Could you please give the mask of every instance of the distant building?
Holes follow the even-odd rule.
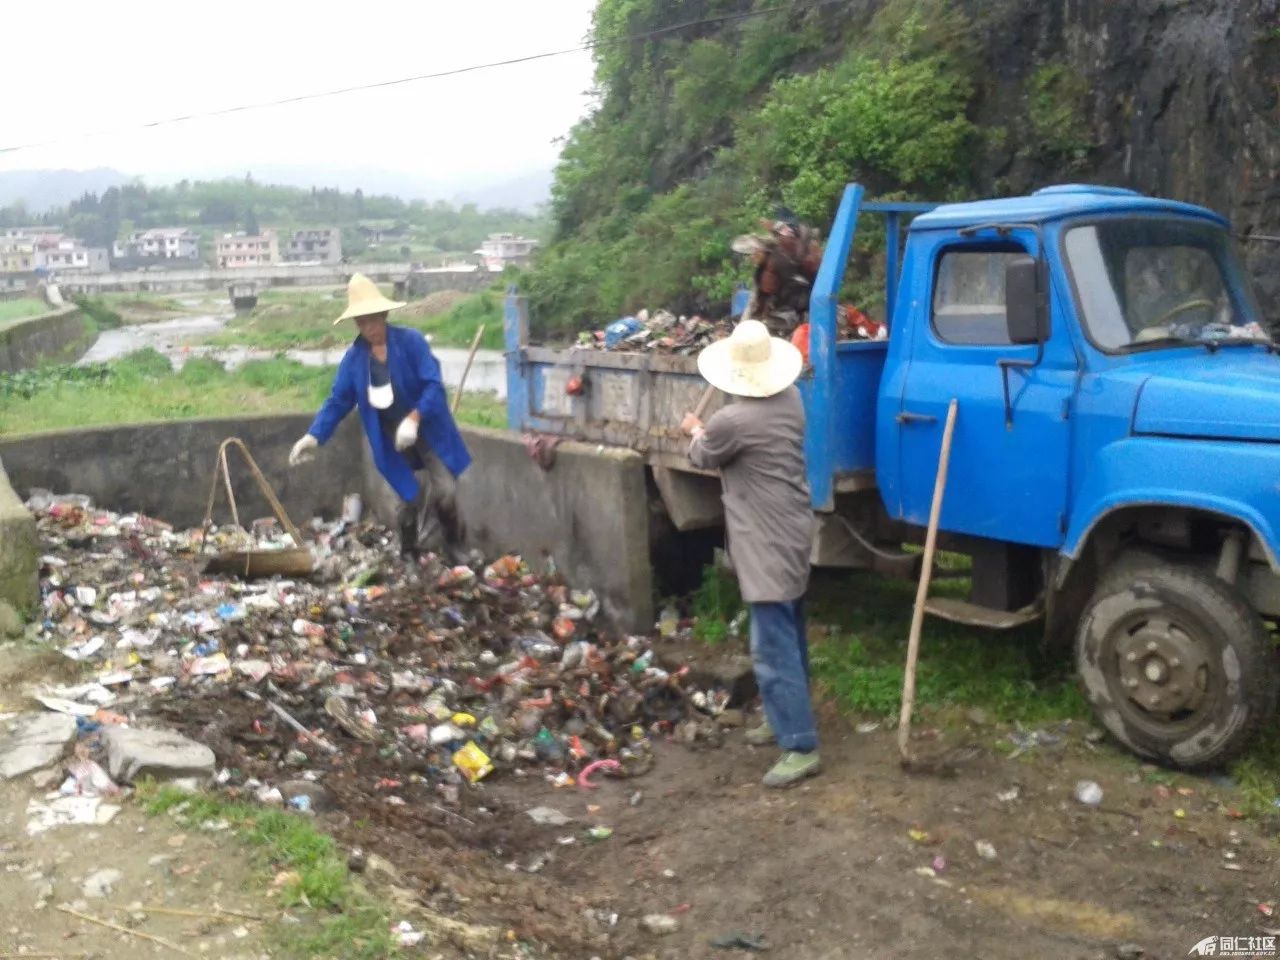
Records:
[[[56,240],[62,237],[61,228],[57,226],[34,225],[30,226],[0,228],[0,241],[15,240],[47,241],[51,239]]]
[[[233,268],[263,266],[279,262],[280,258],[277,237],[274,231],[268,230],[259,235],[248,235],[244,233],[226,234],[215,240],[215,261],[220,268]]]
[[[79,241],[72,238],[63,238],[55,243],[38,245],[34,255],[36,269],[43,268],[51,272],[80,272],[99,273],[109,270],[109,260],[106,248],[87,247]]]
[[[359,225],[357,230],[370,247],[376,247],[385,242],[395,242],[405,239],[408,235],[407,228],[396,226],[381,226]]]
[[[113,246],[113,256],[118,259],[168,259],[195,260],[199,258],[199,234],[187,228],[167,227],[134,231],[124,241]]]
[[[28,273],[34,270],[36,265],[36,245],[34,240],[27,238],[12,236],[7,230],[4,235],[0,237],[0,273]]]
[[[475,252],[480,258],[483,265],[491,271],[499,272],[509,265],[524,266],[529,263],[534,249],[537,245],[537,241],[509,233],[491,234]]]
[[[286,234],[282,244],[281,257],[285,262],[306,262],[339,263],[342,257],[341,231],[334,227],[321,227],[296,230]]]

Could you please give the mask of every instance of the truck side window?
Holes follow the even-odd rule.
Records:
[[[1020,251],[967,249],[945,251],[938,265],[934,288],[932,311],[932,322],[938,337],[947,343],[971,345],[1009,345],[1005,298],[1005,273],[1007,264],[1012,258],[1022,255]]]

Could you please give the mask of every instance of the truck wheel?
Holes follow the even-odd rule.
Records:
[[[1237,756],[1276,709],[1277,675],[1274,644],[1262,621],[1232,586],[1197,568],[1170,564],[1148,556],[1122,557],[1103,579],[1085,609],[1077,635],[1077,665],[1095,714],[1112,735],[1139,755],[1184,768],[1218,767]]]

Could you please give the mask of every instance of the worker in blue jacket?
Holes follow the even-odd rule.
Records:
[[[293,447],[288,461],[294,467],[314,457],[314,448],[328,441],[344,417],[356,406],[377,468],[401,500],[398,518],[403,553],[416,559],[422,535],[434,513],[439,521],[451,561],[459,561],[465,532],[457,501],[457,478],[472,461],[449,409],[439,364],[421,332],[387,323],[388,312],[406,305],[386,298],[369,278],[357,272],[348,283],[348,307],[334,324],[353,318],[360,333],[341,359],[331,392],[308,431]]]

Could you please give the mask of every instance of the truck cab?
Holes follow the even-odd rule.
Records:
[[[1275,708],[1275,648],[1262,618],[1280,616],[1277,524],[1280,515],[1280,365],[1233,249],[1227,222],[1206,209],[1107,188],[1062,185],[1022,198],[942,206],[912,221],[876,413],[876,476],[886,513],[913,527],[927,522],[945,410],[953,398],[959,405],[941,530],[974,557],[975,608],[1044,613],[1050,633],[1074,633],[1078,668],[1098,717],[1112,733],[1140,754],[1186,766],[1220,763],[1236,751]]]
[[[1268,620],[1280,619],[1280,363],[1232,247],[1227,221],[1207,209],[1112,188],[1064,184],[1023,197],[954,204],[864,202],[863,187],[850,183],[841,199],[810,300],[810,360],[798,384],[806,407],[806,471],[816,517],[813,564],[916,575],[921,556],[903,547],[921,540],[928,519],[947,410],[954,399],[958,408],[938,544],[972,559],[969,600],[931,599],[926,609],[934,616],[1003,630],[1040,619],[1047,647],[1073,656],[1098,719],[1118,740],[1143,757],[1187,768],[1219,766],[1237,754],[1275,711],[1280,672]],[[652,514],[678,535],[722,524],[717,478],[692,468],[677,424],[704,391],[693,357],[530,347],[525,302],[513,289],[506,308],[509,426],[628,448],[641,454],[651,479]],[[839,296],[859,222],[868,215],[884,218],[886,340],[839,340]]]

